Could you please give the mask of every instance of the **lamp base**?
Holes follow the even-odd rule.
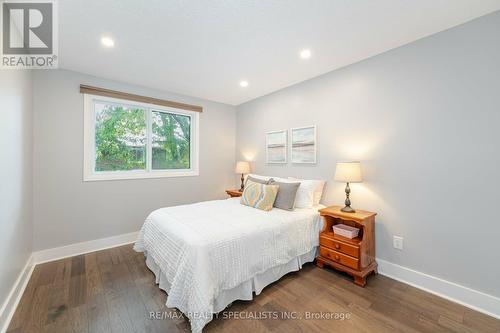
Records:
[[[238,191],[243,192],[244,190],[244,174],[241,174],[241,183],[240,190]]]
[[[346,206],[342,208],[341,209],[342,212],[351,213],[355,213],[356,211],[352,208],[350,206]]]
[[[355,210],[350,206],[351,204],[350,198],[349,197],[350,193],[350,189],[349,182],[347,182],[345,190],[346,195],[345,204],[345,208],[344,206],[341,210],[342,212],[351,213],[355,213]]]

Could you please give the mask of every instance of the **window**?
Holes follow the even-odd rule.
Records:
[[[84,181],[120,179],[192,176],[198,175],[198,125],[199,113],[185,110],[107,97],[85,94],[84,165]]]

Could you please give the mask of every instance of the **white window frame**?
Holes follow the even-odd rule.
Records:
[[[109,97],[88,94],[84,94],[84,154],[83,177],[83,181],[94,181],[117,180],[173,177],[186,177],[199,175],[199,112],[191,111],[145,103]],[[146,145],[146,170],[116,171],[95,171],[95,118],[94,101],[98,101],[137,107],[145,109],[146,113],[147,140]],[[190,169],[178,169],[156,170],[152,169],[152,111],[166,112],[191,117],[190,130]]]

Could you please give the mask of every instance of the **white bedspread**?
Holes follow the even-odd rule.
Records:
[[[233,198],[158,209],[150,214],[144,223],[134,247],[136,251],[144,252],[155,261],[167,278],[170,285],[166,306],[176,307],[190,319],[192,332],[198,333],[211,320],[214,312],[221,309],[214,309],[214,301],[221,292],[232,288],[271,268],[288,262],[292,259],[308,252],[318,245],[318,237],[321,227],[321,220],[317,211],[319,207],[308,209],[297,209],[291,212],[275,208],[268,212],[241,205],[238,198]]]

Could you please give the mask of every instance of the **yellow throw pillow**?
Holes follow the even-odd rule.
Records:
[[[269,185],[257,183],[250,180],[248,180],[246,184],[243,192],[241,198],[241,204],[266,211],[271,210],[277,195],[279,187],[278,185]]]

